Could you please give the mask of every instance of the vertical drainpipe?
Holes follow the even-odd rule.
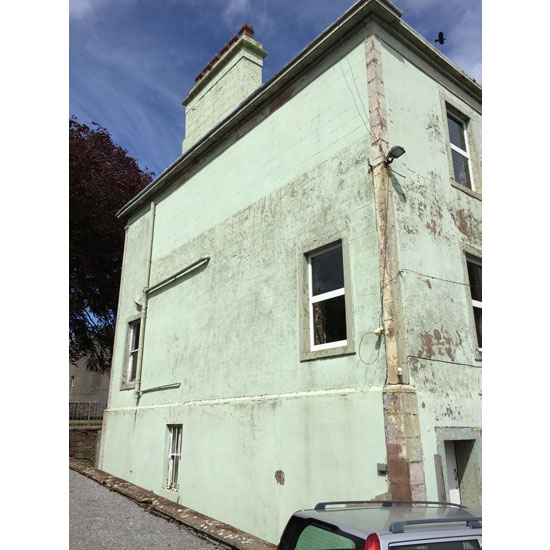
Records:
[[[148,295],[147,290],[150,285],[150,281],[152,258],[152,252],[154,233],[155,214],[156,208],[155,202],[152,200],[150,207],[150,222],[147,253],[145,270],[144,285],[141,302],[142,304],[141,311],[139,340],[135,386],[134,390],[136,399],[139,402],[141,383],[141,377],[143,354],[144,337],[148,303]]]
[[[416,390],[409,382],[401,285],[399,277],[399,263],[392,181],[390,169],[384,161],[389,148],[382,60],[382,46],[376,34],[370,34],[365,42],[368,106],[372,138],[370,156],[371,160],[379,251],[382,311],[387,374],[387,383],[383,390],[384,422],[390,496],[397,500],[426,500],[426,492],[417,395]]]

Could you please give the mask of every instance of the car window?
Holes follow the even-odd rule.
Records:
[[[339,535],[313,525],[309,525],[301,533],[296,543],[295,550],[346,550],[351,549],[355,550],[355,542],[351,539],[345,536]]]
[[[470,540],[451,541],[427,543],[423,543],[411,545],[390,545],[391,550],[480,550],[480,546],[478,541],[474,539]]]

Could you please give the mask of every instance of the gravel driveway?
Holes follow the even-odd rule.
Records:
[[[218,547],[181,529],[176,525],[149,513],[122,495],[111,491],[92,480],[72,470],[69,470],[69,483],[70,493],[69,512],[70,524],[69,533],[71,550],[151,550],[158,549],[218,550]]]

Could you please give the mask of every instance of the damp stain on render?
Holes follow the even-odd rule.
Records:
[[[274,477],[277,483],[281,485],[284,485],[285,483],[285,473],[281,470],[277,470],[274,475]]]

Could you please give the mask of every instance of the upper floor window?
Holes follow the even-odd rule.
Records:
[[[310,331],[310,350],[319,350],[347,345],[347,336],[345,298],[344,272],[342,248],[343,243],[339,242],[307,256],[308,264]]]
[[[127,382],[132,382],[136,380],[137,362],[139,348],[140,326],[140,320],[138,319],[128,324],[128,354],[127,377]]]
[[[471,166],[471,161],[468,143],[468,138],[467,134],[466,121],[455,115],[447,111],[447,118],[449,133],[451,153],[452,157],[453,175],[455,181],[460,184],[470,189],[474,190]]]
[[[468,257],[467,260],[467,266],[470,289],[475,324],[478,348],[482,350],[482,267],[481,260]]]

